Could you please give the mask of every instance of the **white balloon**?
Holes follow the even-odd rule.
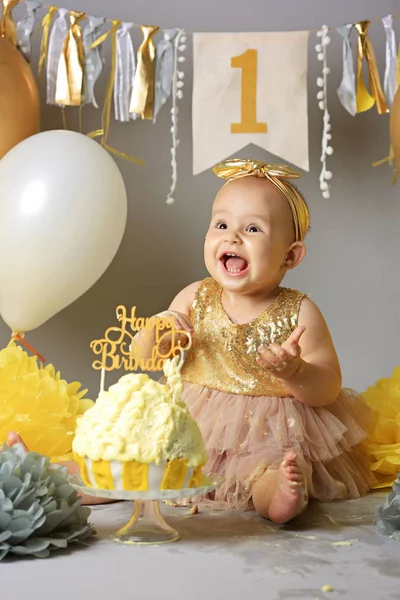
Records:
[[[81,296],[101,277],[113,259],[121,242],[127,221],[127,196],[122,176],[114,160],[98,143],[81,134],[68,131],[47,131],[28,138],[9,151],[0,162],[0,315],[13,331],[25,332],[36,328]]]

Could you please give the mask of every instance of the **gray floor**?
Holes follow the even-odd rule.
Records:
[[[92,518],[98,533],[97,540],[90,547],[44,560],[19,560],[0,564],[0,596],[18,600],[29,598],[66,600],[86,598],[103,600],[126,599],[144,600],[257,599],[273,600],[294,599],[349,599],[385,600],[400,599],[400,543],[380,535],[373,525],[374,513],[383,495],[371,495],[360,500],[329,504],[314,504],[300,520],[287,527],[273,526],[253,513],[201,513],[191,516],[185,508],[163,507],[163,512],[170,524],[179,530],[182,538],[176,543],[155,547],[124,546],[110,541],[109,536],[129,519],[130,503],[122,503],[94,508]],[[323,593],[322,586],[331,586],[331,591]]]

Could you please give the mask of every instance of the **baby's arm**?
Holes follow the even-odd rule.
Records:
[[[196,282],[191,284],[179,292],[172,302],[167,311],[162,312],[155,316],[173,316],[175,320],[175,328],[183,330],[191,333],[193,329],[189,319],[190,307],[194,299],[194,297],[200,282]],[[154,329],[149,336],[143,329],[135,335],[133,342],[140,352],[141,357],[145,359],[151,357],[152,351],[155,344],[155,333]],[[187,337],[182,335],[181,338],[176,337],[175,341],[181,341],[183,348],[187,342]],[[163,354],[167,354],[169,349],[168,347],[159,348]],[[169,310],[172,314],[168,315]],[[168,344],[167,339],[165,344]]]
[[[299,314],[299,326],[306,327],[300,341],[301,355],[300,366],[291,379],[286,383],[291,393],[303,403],[314,407],[318,407],[330,404],[336,400],[340,391],[342,383],[341,371],[339,362],[328,327],[323,316],[317,306],[310,299],[306,299],[302,302]]]
[[[189,318],[190,312],[190,308],[193,302],[195,295],[200,284],[200,280],[191,284],[182,290],[178,294],[174,299],[168,309],[169,310],[182,314]]]
[[[260,355],[258,362],[275,376],[285,382],[285,386],[293,396],[305,404],[314,407],[327,405],[335,401],[339,393],[342,383],[340,366],[328,327],[320,311],[312,301],[305,299],[301,304],[298,327],[282,346],[271,344],[270,348],[260,348]]]

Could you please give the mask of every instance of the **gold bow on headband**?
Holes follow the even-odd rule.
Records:
[[[229,181],[248,176],[258,177],[268,179],[286,198],[288,202],[292,213],[295,230],[295,237],[296,241],[302,241],[307,233],[310,223],[310,218],[308,209],[304,200],[297,190],[290,184],[289,179],[298,179],[300,174],[285,165],[273,164],[267,164],[260,161],[247,160],[243,159],[233,159],[222,162],[213,168],[213,172],[219,177]]]

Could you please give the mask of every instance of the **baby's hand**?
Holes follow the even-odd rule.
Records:
[[[190,336],[193,332],[193,327],[189,319],[185,314],[175,311],[171,311],[167,310],[155,316],[160,317],[172,317],[174,321],[174,329],[183,331],[188,333],[176,333],[174,336],[174,343],[180,343],[182,349],[186,347],[190,341]],[[165,345],[170,346],[172,338],[172,333],[167,333],[163,338],[163,342],[160,348],[160,352],[163,353],[166,349]]]
[[[274,376],[283,380],[288,380],[299,370],[301,363],[301,350],[299,341],[306,328],[303,326],[298,326],[293,332],[287,340],[280,346],[276,344],[270,344],[269,349],[262,347],[258,348],[260,356],[257,357],[257,362]]]

